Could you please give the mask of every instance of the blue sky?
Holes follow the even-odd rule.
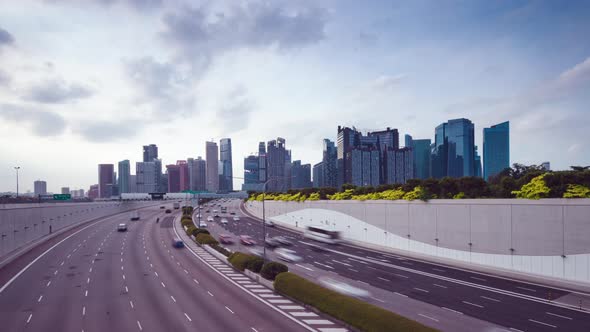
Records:
[[[129,159],[134,162],[141,158],[141,144],[158,143],[165,164],[190,157],[204,156],[205,140],[231,137],[234,145],[234,174],[242,174],[243,157],[257,149],[257,142],[285,136],[295,158],[313,164],[321,159],[321,138],[335,139],[337,125],[355,126],[364,130],[394,127],[417,138],[433,138],[434,127],[448,119],[466,117],[476,122],[476,140],[481,152],[482,128],[507,120],[511,121],[511,162],[534,164],[549,160],[556,169],[590,164],[590,148],[584,139],[590,128],[590,3],[586,1],[229,1],[106,0],[27,0],[10,2],[0,8],[0,155],[0,190],[15,190],[13,165],[21,166],[22,189],[31,189],[34,179],[46,179],[50,190],[57,191],[62,186],[86,189],[97,180],[96,164]]]

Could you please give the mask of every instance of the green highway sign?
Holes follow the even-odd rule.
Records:
[[[71,194],[54,194],[53,197],[54,200],[70,200],[71,198]]]

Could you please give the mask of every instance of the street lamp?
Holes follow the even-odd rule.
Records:
[[[19,192],[19,176],[18,178],[20,166],[18,166],[13,168],[16,170],[16,197],[18,200]]]

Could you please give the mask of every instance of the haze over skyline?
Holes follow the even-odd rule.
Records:
[[[14,166],[20,166],[20,191],[32,190],[34,179],[47,180],[49,191],[58,192],[62,186],[86,189],[97,181],[97,164],[124,160],[141,161],[142,145],[156,143],[165,165],[190,157],[205,156],[205,140],[232,138],[234,175],[243,176],[243,157],[257,150],[258,142],[284,136],[294,159],[313,164],[321,159],[322,138],[336,139],[337,125],[376,130],[393,127],[416,138],[433,138],[435,126],[450,119],[465,117],[475,122],[476,143],[482,153],[482,128],[505,121],[511,121],[511,163],[538,164],[548,160],[556,170],[590,163],[590,147],[583,143],[590,129],[590,46],[587,35],[590,30],[590,3],[581,1],[556,2],[550,1],[397,2],[379,1],[251,1],[239,4],[235,1],[95,0],[78,1],[56,0],[24,0],[0,7],[0,191],[16,190]],[[234,187],[239,190],[242,180],[235,180]]]

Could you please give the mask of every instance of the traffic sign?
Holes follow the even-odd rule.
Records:
[[[71,198],[71,194],[54,194],[53,197],[54,200],[70,200]]]

